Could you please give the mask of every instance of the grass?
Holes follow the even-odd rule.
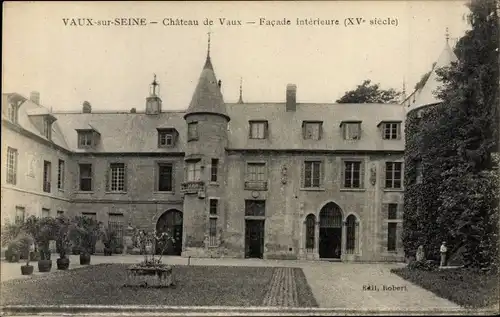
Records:
[[[438,296],[449,300],[463,307],[472,308],[481,308],[491,306],[498,303],[498,296],[499,292],[498,283],[498,276],[493,274],[486,274],[463,269],[454,269],[430,271],[414,270],[410,270],[406,268],[391,269],[391,271],[403,278],[432,292]]]
[[[126,278],[126,269],[128,265],[122,264],[100,264],[54,274],[50,273],[28,279],[13,280],[2,283],[0,296],[2,305],[106,305],[151,305],[186,306],[261,306],[266,291],[270,282],[274,268],[266,267],[229,267],[207,266],[173,266],[175,288],[162,289],[144,288],[123,288]],[[296,269],[296,282],[301,306],[317,306],[311,291],[301,269]]]

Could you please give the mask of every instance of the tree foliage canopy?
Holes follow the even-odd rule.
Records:
[[[401,93],[391,88],[387,90],[380,89],[380,84],[371,84],[371,80],[366,80],[360,85],[358,85],[356,89],[349,91],[345,92],[344,96],[337,100],[336,99],[336,103],[398,103]]]

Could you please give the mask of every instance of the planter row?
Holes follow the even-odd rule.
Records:
[[[52,260],[38,260],[38,272],[50,272],[52,268]],[[70,260],[67,258],[60,258],[56,260],[57,268],[59,270],[66,270],[69,268]],[[34,266],[30,265],[21,265],[21,275],[29,275],[33,274]],[[80,265],[89,265],[91,257],[90,255],[86,255],[80,254]]]

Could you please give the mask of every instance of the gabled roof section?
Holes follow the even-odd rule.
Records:
[[[436,104],[442,101],[436,97],[434,93],[442,84],[438,79],[440,78],[436,72],[439,68],[451,66],[452,63],[458,60],[451,47],[446,43],[445,47],[438,59],[427,80],[425,84],[415,96],[414,102],[409,105],[409,111],[418,108],[425,106],[430,105]]]
[[[221,91],[214,72],[210,56],[208,53],[207,57],[197,85],[192,97],[190,104],[184,117],[185,118],[191,114],[200,113],[209,113],[221,115],[229,121],[230,119],[228,115]]]

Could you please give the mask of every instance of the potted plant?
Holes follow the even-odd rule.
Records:
[[[12,262],[18,262],[21,256],[21,252],[20,247],[17,239],[22,231],[22,225],[15,223],[10,223],[7,219],[7,222],[3,226],[1,232],[1,245],[2,249],[6,248],[5,253],[5,257],[7,261]]]
[[[57,230],[57,225],[54,219],[49,217],[38,218],[35,216],[29,216],[26,220],[23,226],[24,229],[27,234],[32,237],[35,243],[35,248],[37,248],[40,257],[38,261],[38,266],[39,272],[49,272],[52,267],[51,254],[49,246],[50,240],[54,240]]]
[[[90,264],[91,254],[92,253],[96,243],[99,236],[100,227],[100,222],[88,217],[80,216],[76,216],[74,222],[75,228],[72,240],[77,243],[80,250],[80,265],[86,265]]]
[[[70,249],[71,245],[70,235],[72,230],[74,230],[74,226],[72,222],[68,218],[61,216],[56,219],[57,223],[57,243],[59,246],[59,257],[56,261],[58,271],[59,270],[66,270],[69,268],[70,260],[66,255]]]
[[[115,244],[116,236],[116,232],[113,230],[109,228],[105,228],[102,232],[102,236],[101,236],[104,246],[104,256],[108,256],[112,255]]]
[[[28,256],[26,256],[26,264],[21,266],[21,274],[24,275],[30,275],[34,272],[34,268],[30,263],[32,257],[31,256],[32,252],[28,252]],[[27,247],[29,251],[31,246],[35,243],[32,237],[27,234],[24,235],[24,236],[20,238],[20,244]]]

